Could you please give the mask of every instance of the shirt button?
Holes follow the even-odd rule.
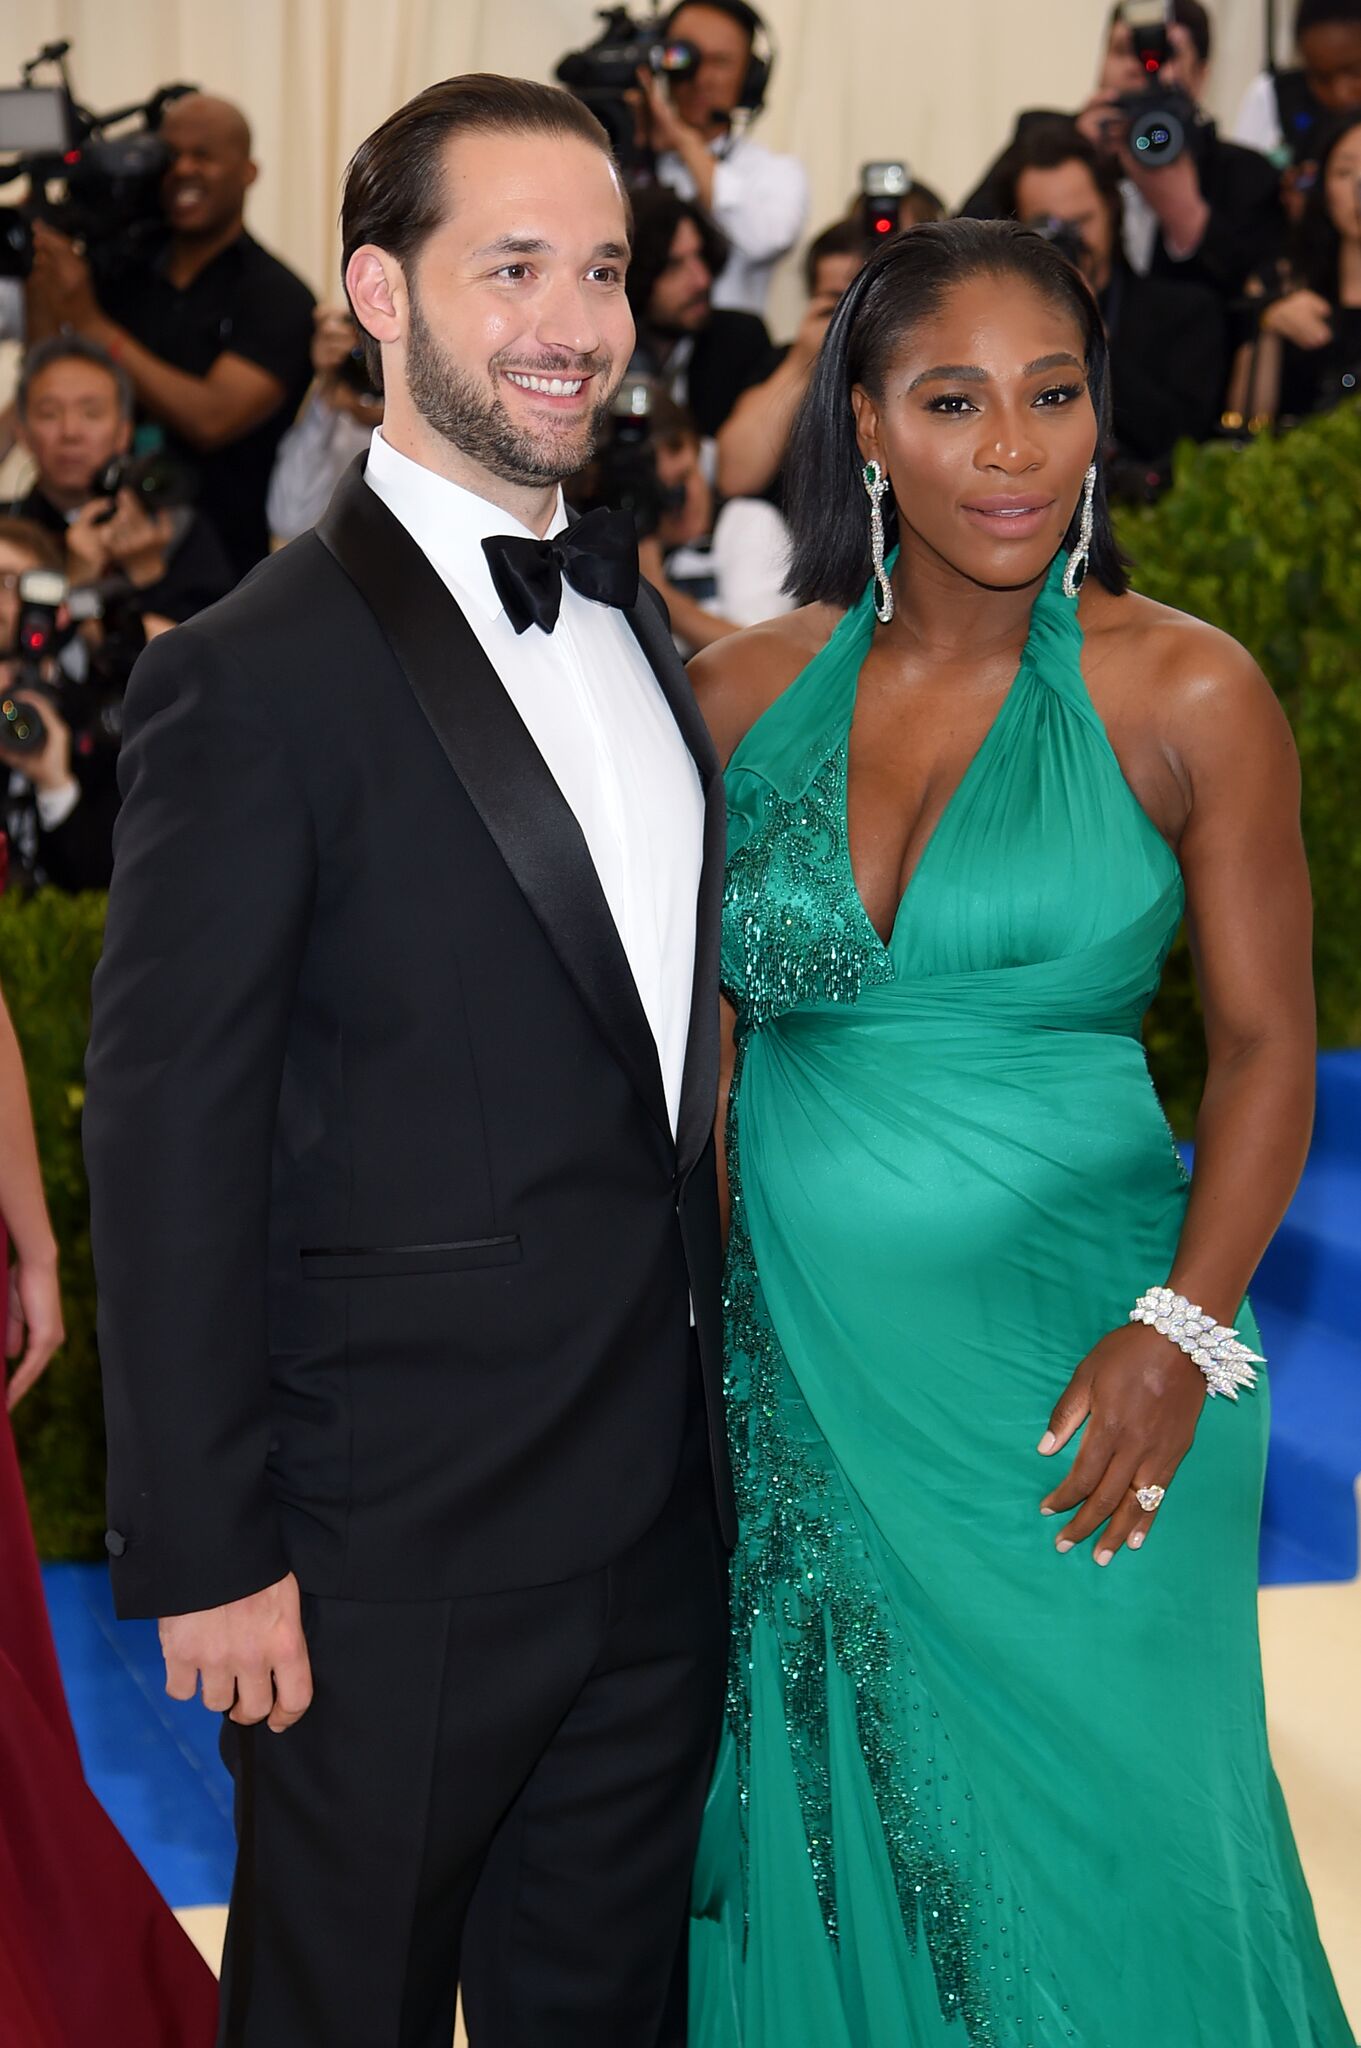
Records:
[[[115,1558],[121,1557],[125,1552],[127,1545],[126,1538],[119,1532],[115,1530],[109,1530],[105,1536],[105,1548],[109,1555]]]

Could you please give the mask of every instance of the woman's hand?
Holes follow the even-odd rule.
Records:
[[[1101,1339],[1078,1368],[1054,1410],[1039,1450],[1050,1457],[1063,1448],[1086,1422],[1084,1438],[1068,1477],[1041,1503],[1041,1514],[1080,1510],[1059,1534],[1056,1547],[1065,1552],[1106,1525],[1096,1553],[1096,1563],[1105,1566],[1121,1546],[1140,1548],[1157,1513],[1141,1509],[1134,1490],[1152,1485],[1168,1488],[1192,1441],[1208,1391],[1200,1369],[1165,1336],[1142,1324],[1129,1324]]]
[[[1318,293],[1305,289],[1297,289],[1276,300],[1262,312],[1261,323],[1263,331],[1276,334],[1306,351],[1325,346],[1333,339],[1332,310],[1328,300]]]
[[[40,1377],[65,1338],[55,1249],[50,1257],[35,1261],[19,1259],[10,1273],[6,1339],[6,1356],[13,1358],[23,1351],[22,1359],[7,1386],[7,1407],[11,1413]]]

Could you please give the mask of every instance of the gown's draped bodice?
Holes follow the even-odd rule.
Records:
[[[1089,1546],[1061,1559],[1038,1501],[1070,1465],[1076,1444],[1045,1465],[1034,1448],[1075,1368],[1147,1287],[1168,1278],[1185,1214],[1188,1181],[1151,1084],[1138,1033],[1184,908],[1179,863],[1131,792],[1082,680],[1082,634],[1057,561],[1036,599],[1015,682],[919,859],[885,943],[863,909],[850,864],[846,779],[858,676],[875,627],[871,590],[746,736],[731,761],[722,984],[737,1013],[738,1054],[726,1134],[732,1218],[725,1284],[730,1432],[742,1535],[733,1564],[734,1641],[725,1742],[696,1873],[691,2048],[1123,2048],[1153,2038],[1188,2048],[1329,2048],[1351,2042],[1327,1976],[1267,1753],[1255,1632],[1256,1546],[1269,1397],[1210,1404],[1143,1551],[1095,1571]]]
[[[850,863],[847,815],[849,737],[859,672],[875,625],[869,595],[843,618],[829,644],[748,733],[727,771],[730,833],[723,958],[725,988],[744,1027],[757,1028],[800,1008],[847,1004],[870,992],[897,1011],[948,1030],[963,1017],[983,1029],[1066,1028],[1136,1035],[1183,911],[1183,889],[1177,861],[1131,792],[1082,681],[1077,608],[1062,595],[1059,565],[1037,597],[1016,680],[919,860],[885,946],[862,907]]]

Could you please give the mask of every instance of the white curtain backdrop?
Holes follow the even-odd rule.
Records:
[[[97,109],[123,104],[179,78],[237,101],[253,123],[261,177],[248,205],[250,228],[326,297],[336,296],[338,182],[351,149],[396,105],[426,84],[461,70],[487,69],[548,79],[560,54],[591,39],[597,28],[591,0],[5,0],[0,10],[0,84],[17,82],[19,65],[51,38],[69,37],[77,96]],[[865,159],[902,157],[953,206],[965,194],[1025,106],[1077,107],[1089,88],[1108,10],[1104,0],[762,0],[778,52],[773,89],[757,132],[770,146],[802,155],[813,189],[813,232],[842,214]],[[1264,0],[1210,0],[1219,40],[1210,96],[1213,112],[1228,120],[1262,59]],[[777,279],[770,321],[776,332],[791,332],[801,296],[792,264]]]

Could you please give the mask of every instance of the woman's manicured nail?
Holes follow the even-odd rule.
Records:
[[[1095,1557],[1095,1561],[1098,1566],[1103,1567],[1107,1566],[1112,1560],[1114,1553],[1107,1548],[1097,1552]]]
[[[1056,1446],[1057,1440],[1052,1431],[1046,1431],[1037,1447],[1040,1454],[1050,1454]]]
[[[1145,1538],[1144,1532],[1140,1531],[1136,1531],[1130,1536],[1128,1547],[1137,1550],[1143,1545]]]
[[[1055,1548],[1058,1552],[1062,1554],[1071,1550],[1074,1546],[1073,1542],[1067,1539],[1062,1538],[1057,1541]]]

